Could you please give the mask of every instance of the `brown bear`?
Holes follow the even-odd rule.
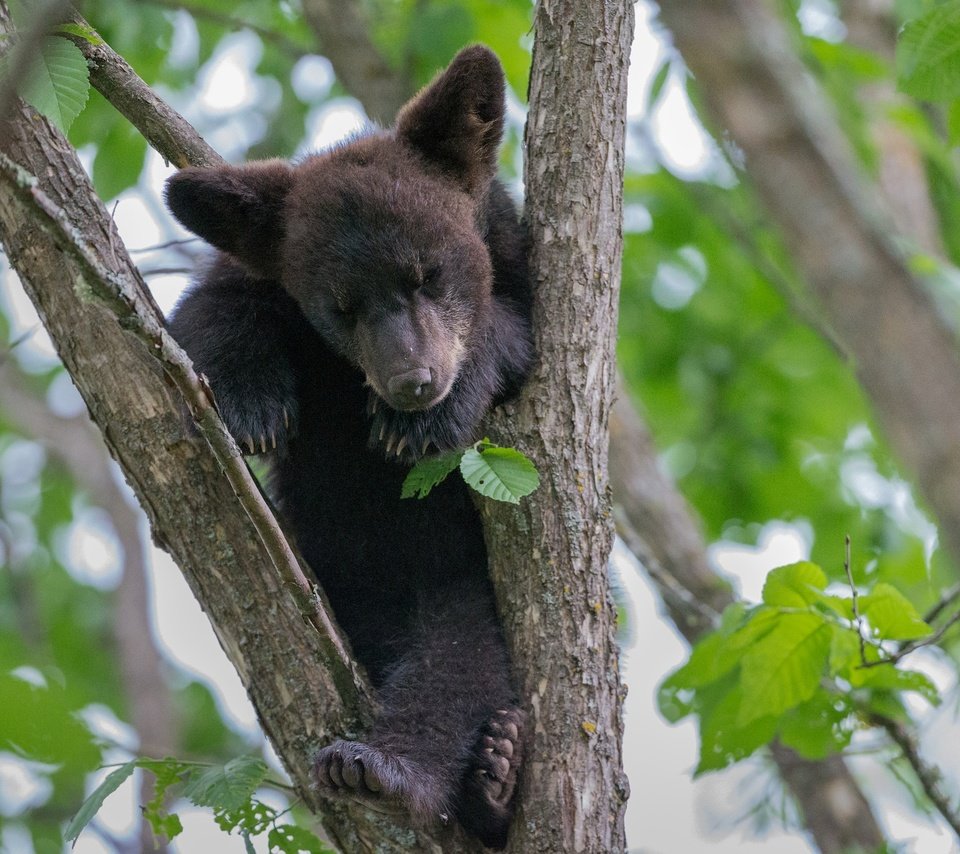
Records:
[[[480,423],[490,408],[516,394],[530,370],[533,355],[525,240],[511,200],[495,176],[504,118],[504,77],[497,57],[483,46],[464,49],[436,79],[401,109],[394,128],[365,134],[295,164],[277,161],[179,171],[167,184],[167,203],[179,222],[220,250],[171,314],[170,329],[211,384],[221,416],[243,449],[270,457],[272,493],[377,691],[383,709],[364,742],[339,740],[319,750],[314,767],[317,785],[356,796],[397,801],[423,822],[455,818],[488,847],[505,846],[520,762],[523,720],[495,607],[481,524],[462,479],[450,477],[422,500],[401,500],[401,486],[410,463],[425,454],[462,447],[478,439]]]

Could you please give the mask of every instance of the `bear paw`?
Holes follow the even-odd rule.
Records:
[[[464,778],[457,818],[467,831],[478,838],[489,848],[499,849],[505,847],[510,823],[514,812],[513,800],[517,785],[522,756],[522,737],[525,715],[520,708],[510,708],[497,711],[484,727],[473,751],[474,761]]]
[[[244,455],[257,455],[285,449],[288,442],[296,433],[299,411],[297,399],[291,395],[257,393],[248,389],[243,392],[223,388],[222,382],[214,390],[214,397],[218,411],[224,423]]]
[[[481,404],[474,406],[468,401],[460,399],[452,393],[435,406],[427,410],[411,411],[393,410],[372,391],[367,410],[372,417],[369,444],[371,448],[382,450],[387,458],[410,464],[429,454],[463,448],[472,442],[478,426],[486,410],[486,405]]]
[[[314,761],[313,776],[318,787],[340,794],[357,796],[365,800],[391,800],[396,802],[418,819],[425,821],[438,819],[445,822],[449,817],[443,799],[437,795],[435,783],[417,764],[403,757],[390,754],[373,746],[358,742],[339,740],[320,750]]]

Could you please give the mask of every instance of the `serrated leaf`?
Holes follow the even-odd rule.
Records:
[[[416,497],[420,499],[425,498],[433,488],[443,481],[460,463],[463,451],[454,451],[431,457],[427,457],[420,460],[413,466],[403,482],[401,493],[401,498],[407,498]]]
[[[217,824],[224,832],[229,833],[239,827],[244,833],[255,836],[264,832],[277,817],[277,811],[255,799],[251,799],[236,810],[215,810],[214,817]]]
[[[85,800],[77,812],[70,821],[64,831],[65,841],[74,842],[86,826],[100,809],[107,797],[118,789],[133,773],[136,767],[136,761],[132,760],[117,768],[109,774],[104,780]]]
[[[768,605],[782,607],[794,607],[801,608],[816,602],[827,585],[827,577],[819,566],[806,560],[774,569],[767,575],[762,592],[762,601]]]
[[[333,850],[307,829],[294,825],[285,824],[272,827],[268,835],[268,844],[270,853],[279,852],[286,854],[336,854]]]
[[[534,491],[539,485],[539,475],[533,463],[525,456],[514,448],[494,447],[485,447],[482,451],[472,448],[465,451],[460,462],[460,469],[465,481],[479,493],[494,500],[517,504],[520,498]]]
[[[142,760],[137,764],[154,774],[154,790],[152,799],[143,806],[143,815],[156,836],[172,840],[182,832],[183,826],[178,814],[168,811],[165,807],[167,792],[173,786],[181,782],[183,776],[192,767],[170,758],[162,760]]]
[[[831,676],[840,676],[849,679],[854,671],[862,664],[860,640],[856,630],[839,626],[833,626],[831,638],[829,658],[829,672]]]
[[[900,88],[905,92],[916,97],[931,100],[948,100],[960,96],[960,2],[954,0],[937,6],[904,26],[897,43],[896,60]]]
[[[864,687],[880,691],[888,691],[903,692],[909,691],[918,693],[932,705],[937,707],[942,701],[939,691],[929,677],[922,672],[910,670],[902,670],[891,664],[859,669],[855,678],[850,681],[856,687]]]
[[[64,38],[52,37],[46,39],[19,92],[21,97],[65,133],[87,102],[90,87],[88,67],[82,53],[76,45]]]
[[[832,627],[816,614],[780,614],[775,628],[743,654],[741,670],[742,695],[738,723],[743,726],[754,720],[770,715],[779,716],[789,709],[811,698],[816,691],[825,672],[831,644]]]
[[[739,614],[741,625],[733,620],[720,629],[706,636],[696,643],[687,662],[671,674],[663,684],[664,688],[680,688],[695,689],[703,687],[723,677],[741,662],[744,652],[774,628],[779,615],[775,610],[768,608],[756,608],[747,616]]]
[[[872,627],[880,638],[892,640],[909,640],[921,638],[932,633],[932,628],[922,620],[914,605],[896,588],[885,582],[879,582],[870,593],[860,598],[860,611],[869,621]]]
[[[97,46],[105,44],[105,42],[93,28],[88,25],[81,24],[74,22],[68,22],[60,25],[56,28],[56,32],[68,35],[72,35],[83,39],[92,45]]]
[[[197,806],[206,806],[221,810],[237,810],[249,801],[256,789],[266,777],[267,765],[257,757],[247,756],[233,759],[222,766],[211,767],[195,774],[187,781],[182,794]]]

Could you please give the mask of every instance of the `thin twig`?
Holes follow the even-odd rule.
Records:
[[[178,0],[145,0],[151,5],[174,11],[185,11],[195,18],[208,21],[230,31],[248,30],[254,33],[264,41],[272,44],[295,60],[317,53],[306,46],[302,45],[280,32],[233,16],[187,2],[178,2]]]
[[[132,254],[136,254],[152,252],[193,243],[199,243],[201,238],[193,237],[181,238],[169,240],[158,244],[137,248],[127,249],[128,253]]]
[[[844,567],[852,595],[852,607],[859,641],[861,661],[863,665],[867,665],[866,652],[866,646],[864,632],[863,619],[859,611],[858,591],[853,579],[851,565],[851,539],[849,535],[845,535],[845,548]]]
[[[894,665],[907,655],[923,647],[936,645],[951,627],[960,622],[960,610],[951,616],[937,631],[927,637],[909,642],[895,653],[886,655],[883,659],[872,661],[863,661],[859,667],[861,669],[883,665]]]
[[[926,623],[931,624],[936,620],[945,609],[960,597],[960,582],[944,592],[940,599],[927,613],[923,618]]]
[[[938,766],[927,762],[920,756],[918,738],[902,723],[884,715],[872,714],[871,721],[885,730],[889,736],[900,748],[904,757],[913,770],[925,794],[960,840],[960,812],[952,803],[942,786],[943,776]]]

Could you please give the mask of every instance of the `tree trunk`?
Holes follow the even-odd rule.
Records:
[[[596,0],[590,3],[545,0],[537,5],[526,139],[526,216],[532,240],[531,265],[536,290],[535,329],[540,364],[520,399],[492,420],[491,430],[500,442],[518,447],[534,459],[542,476],[539,492],[516,508],[484,503],[491,560],[501,610],[528,710],[529,753],[525,769],[519,820],[513,825],[511,852],[611,852],[624,850],[623,812],[629,788],[621,764],[622,696],[614,638],[615,612],[608,589],[608,561],[613,537],[607,473],[607,423],[615,383],[614,348],[621,265],[621,213],[626,82],[634,12],[629,0]]]
[[[489,507],[490,543],[503,613],[530,711],[531,761],[524,778],[526,791],[511,842],[512,851],[621,851],[624,847],[622,818],[627,789],[621,768],[621,699],[606,571],[611,539],[606,483],[606,422],[613,386],[613,347],[620,268],[620,225],[626,73],[632,29],[632,4],[623,0],[593,4],[543,2],[538,10],[530,131],[529,216],[533,233],[541,366],[530,391],[499,426],[518,430],[517,439],[539,462],[545,486],[519,513]],[[185,433],[170,379],[186,393],[207,437],[226,435],[181,352],[163,332],[159,315],[67,142],[31,109],[19,105],[10,123],[6,154],[40,180],[31,186],[4,165],[0,209],[0,237],[91,412],[150,518],[155,538],[173,553],[246,686],[262,723],[306,803],[317,809],[319,796],[307,786],[310,750],[328,734],[354,734],[368,721],[371,705],[364,680],[356,674],[332,625],[316,632],[271,567],[284,557],[263,544],[265,507],[247,494],[251,488],[232,442],[208,444]],[[323,803],[325,826],[344,851],[440,850],[443,837],[454,851],[468,850],[461,840],[408,831],[388,818],[340,803]],[[238,489],[257,526],[240,511],[235,495]],[[95,294],[120,311],[122,324]]]

